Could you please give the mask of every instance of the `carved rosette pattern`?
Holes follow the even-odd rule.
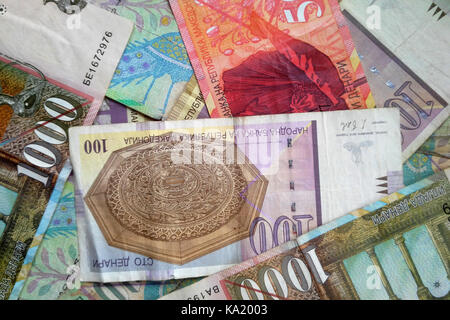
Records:
[[[215,231],[224,225],[234,216],[238,214],[245,202],[247,183],[239,166],[231,164],[175,164],[170,157],[176,147],[176,142],[168,141],[142,150],[123,160],[111,175],[107,184],[106,199],[112,214],[123,227],[148,239],[164,241],[176,241],[197,238]]]

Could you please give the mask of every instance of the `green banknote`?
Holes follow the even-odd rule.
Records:
[[[307,300],[326,299],[441,299],[449,300],[450,296],[450,249],[450,170],[446,170],[394,193],[370,205],[346,215],[265,253],[202,280],[193,285],[174,292],[163,298],[170,299],[225,299],[268,300],[291,299]]]
[[[449,129],[450,121],[448,118],[442,126],[438,128],[428,140],[403,164],[404,184],[409,185],[427,177],[439,171],[446,169],[450,167],[450,133]]]
[[[128,44],[116,70],[106,95],[110,98],[155,119],[159,119],[174,105],[193,73],[189,59],[176,22],[167,0],[88,0],[91,3],[130,20],[136,24]]]

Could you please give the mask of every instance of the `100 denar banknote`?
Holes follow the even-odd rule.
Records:
[[[401,0],[397,1],[383,0],[374,1],[342,0],[340,4],[344,14],[347,19],[354,42],[371,88],[374,99],[377,107],[394,107],[401,110],[401,119],[402,139],[405,162],[450,115],[448,104],[450,100],[450,70],[448,62],[450,58],[448,47],[450,40],[450,35],[447,31],[450,27],[450,17],[446,16],[438,20],[429,10],[432,1],[412,0]],[[379,25],[372,25],[375,20]]]
[[[69,177],[64,187],[63,193],[43,239],[37,251],[31,268],[22,290],[19,295],[20,300],[53,300],[57,299],[84,300],[114,300],[118,299],[135,300],[142,300],[155,299],[174,290],[195,282],[195,280],[188,279],[184,281],[176,280],[161,282],[145,282],[106,284],[79,282],[79,256],[75,206],[75,192],[73,183]]]
[[[449,151],[450,146],[448,142],[450,139],[450,134],[448,128],[450,121],[449,117],[432,135],[409,159],[405,161],[403,166],[404,184],[408,185],[423,179],[450,166]],[[201,108],[204,107],[204,102],[199,88],[196,82],[190,81],[181,95],[179,100],[169,112],[167,116],[166,120],[177,120],[203,118]],[[355,46],[359,46],[363,44],[363,39],[354,35]],[[396,79],[401,74],[391,74],[392,78]],[[370,57],[363,56],[364,61],[367,63]],[[353,25],[349,20],[349,26],[352,31]],[[405,141],[403,139],[402,148],[405,149]]]
[[[206,278],[195,284],[163,297],[163,299],[182,299],[205,300],[211,299],[246,300],[282,300],[286,299],[305,300],[328,299],[448,299],[450,290],[449,272],[450,268],[449,236],[450,224],[450,169],[400,190],[370,205],[349,214],[243,263]]]
[[[75,204],[75,189],[72,180],[66,182],[62,195],[54,214],[49,223],[41,243],[33,242],[29,250],[37,250],[33,261],[26,265],[29,272],[26,279],[17,283],[9,299],[43,299],[47,300],[60,299],[104,300],[121,299],[155,299],[173,290],[194,282],[194,280],[187,279],[186,281],[176,280],[161,282],[117,283],[105,285],[96,283],[80,282],[79,277],[79,264],[78,235],[76,223]],[[112,100],[105,99],[94,123],[97,124],[126,123],[148,121],[149,119],[126,107]]]
[[[402,185],[399,116],[397,109],[378,109],[346,112],[295,114],[226,119],[156,122],[107,126],[80,127],[70,131],[71,157],[80,193],[81,209],[76,211],[79,230],[82,281],[99,281],[103,282],[183,278],[210,274],[247,259],[298,236],[351,210],[371,202]]]

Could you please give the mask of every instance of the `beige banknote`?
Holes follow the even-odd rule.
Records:
[[[386,299],[425,299],[448,300],[450,295],[449,271],[450,267],[449,237],[450,221],[450,169],[396,192],[370,205],[351,213],[252,259],[204,279],[197,283],[167,295],[162,299],[181,299],[204,300],[216,299],[241,300],[266,300],[371,299],[375,300]]]
[[[219,119],[190,120],[80,127],[70,131],[71,155],[81,199],[86,201],[77,212],[80,243],[81,277],[82,281],[97,281],[106,282],[195,277],[213,273],[257,255],[331,220],[397,189],[402,184],[399,118],[398,109],[388,108],[346,112],[295,114]]]

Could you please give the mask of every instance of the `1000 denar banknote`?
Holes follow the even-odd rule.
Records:
[[[103,282],[183,278],[210,274],[247,259],[298,236],[353,209],[375,200],[402,185],[399,116],[395,108],[345,112],[296,114],[228,119],[156,122],[107,126],[80,127],[70,131],[71,154],[79,190],[77,216],[79,231],[82,280]]]
[[[15,283],[19,286],[28,273],[28,267],[34,256],[36,248],[40,242],[55,208],[71,169],[68,159],[68,127],[75,125],[92,124],[132,29],[128,22],[91,6],[78,7],[79,15],[69,16],[73,6],[68,8],[62,3],[47,3],[36,0],[27,1],[26,6],[21,2],[5,0],[1,2],[5,9],[0,20],[0,151],[1,163],[0,248],[0,299],[8,298]],[[70,17],[81,19],[82,23],[74,31]]]
[[[17,280],[9,299],[55,299],[66,290],[68,290],[67,283],[79,283],[76,271],[78,267],[76,261],[79,261],[77,240],[78,241],[75,216],[75,206],[71,202],[75,199],[72,180],[63,185],[59,184],[62,194],[54,215],[44,215],[39,232],[35,238],[42,239],[42,243],[36,240],[31,243],[29,251],[34,254],[29,253],[22,266],[21,273]],[[105,124],[149,121],[149,119],[128,108],[113,101],[105,99],[93,124]],[[83,283],[83,287],[89,285]]]
[[[195,284],[168,295],[162,299],[182,299],[205,300],[211,299],[246,300],[282,300],[286,299],[305,300],[328,299],[448,299],[450,290],[449,272],[450,268],[449,236],[450,224],[450,171],[448,170],[396,192],[372,204],[349,214],[243,263],[206,278]]]

